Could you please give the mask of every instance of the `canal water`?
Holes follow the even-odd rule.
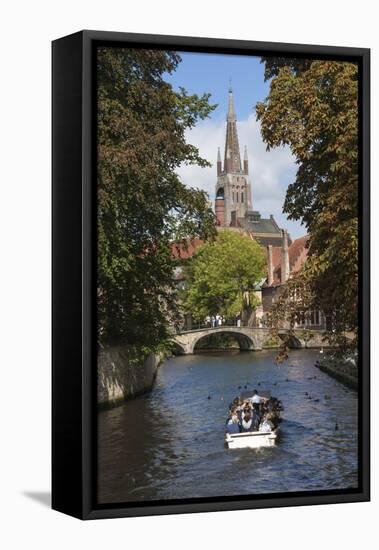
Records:
[[[280,366],[274,364],[275,351],[216,353],[177,357],[169,360],[160,366],[154,388],[150,394],[130,401],[114,409],[98,413],[98,503],[132,502],[184,498],[352,488],[357,487],[357,394],[318,370],[314,365],[319,352],[310,350],[292,351],[288,362]],[[284,408],[280,439],[274,448],[227,450],[224,445],[224,428],[229,402],[243,390],[245,385],[250,389],[268,390],[282,401]]]

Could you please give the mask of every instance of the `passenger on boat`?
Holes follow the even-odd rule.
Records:
[[[262,401],[259,405],[259,415],[262,419],[266,413],[268,409],[267,408],[267,403]]]
[[[237,397],[233,399],[229,406],[229,412],[231,415],[231,411],[234,409],[235,409],[238,416],[239,420],[241,420],[242,412],[242,401],[240,400],[241,399]]]
[[[240,433],[240,423],[236,408],[232,408],[230,416],[227,421],[226,424],[226,432],[230,434],[233,434]]]
[[[230,403],[229,407],[230,411],[233,407],[239,407],[240,401],[238,397],[235,397],[231,403]]]
[[[260,405],[266,401],[266,399],[258,395],[257,389],[256,391],[255,389],[253,395],[250,399],[250,403],[251,401],[252,405],[257,412],[258,414],[260,411]]]
[[[274,428],[274,424],[269,420],[268,415],[265,415],[259,427],[259,431],[264,432],[269,432]]]
[[[273,397],[269,397],[271,398],[267,401],[267,411],[269,412],[273,412],[275,409],[275,399]]]
[[[251,414],[247,412],[248,413],[245,413],[241,421],[241,431],[242,433],[246,432],[250,432],[254,431],[254,422]]]
[[[259,415],[256,410],[250,406],[252,405],[248,404],[249,405],[245,406],[242,412],[241,427],[242,425],[243,419],[247,416],[252,422],[251,427],[252,425],[251,430],[246,430],[249,431],[257,431],[259,427],[260,419]]]
[[[261,417],[258,411],[254,408],[252,410],[252,415],[254,427],[255,432],[256,431],[259,429],[259,425],[261,420]]]
[[[278,413],[274,411],[275,412],[268,412],[266,415],[267,420],[268,420],[272,423],[274,428],[276,428],[278,425],[280,421],[280,417]]]

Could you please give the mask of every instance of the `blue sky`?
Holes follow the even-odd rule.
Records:
[[[170,79],[175,88],[182,86],[189,92],[200,94],[206,92],[212,94],[210,101],[219,105],[212,115],[214,120],[224,120],[227,107],[227,92],[230,80],[234,91],[235,107],[239,118],[244,119],[254,112],[254,107],[257,101],[263,100],[269,94],[269,83],[264,82],[264,66],[260,61],[260,57],[193,53],[179,52],[182,62]]]
[[[183,59],[175,72],[166,78],[176,89],[182,86],[190,93],[211,93],[210,102],[219,105],[208,120],[199,122],[195,128],[187,133],[187,140],[198,147],[201,155],[213,164],[212,168],[201,168],[194,166],[181,166],[178,171],[184,182],[188,185],[206,190],[213,203],[216,180],[215,166],[217,151],[217,146],[221,148],[222,158],[224,153],[225,129],[229,82],[231,80],[237,117],[240,148],[242,154],[244,145],[248,148],[250,175],[253,199],[253,209],[260,211],[263,218],[273,214],[280,226],[287,229],[293,238],[306,234],[304,228],[297,222],[289,221],[281,211],[287,187],[294,179],[296,172],[296,166],[292,155],[288,148],[280,148],[267,152],[260,133],[260,126],[255,119],[255,104],[259,101],[263,101],[269,92],[269,82],[264,82],[264,65],[260,63],[260,57],[178,52]]]

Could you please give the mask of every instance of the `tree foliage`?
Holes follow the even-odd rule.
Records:
[[[345,331],[351,331],[357,336],[358,324],[358,89],[358,68],[356,64],[347,62],[266,58],[265,63],[265,77],[271,79],[269,96],[256,106],[257,118],[261,123],[262,136],[268,148],[288,145],[296,159],[298,168],[295,181],[288,187],[283,209],[290,219],[299,220],[305,225],[309,236],[309,256],[304,269],[293,285],[301,285],[309,303],[293,302],[293,308],[319,308],[326,314],[330,328],[329,340],[340,345],[345,341]],[[291,284],[283,294],[277,308],[283,310],[293,294]]]
[[[206,243],[200,247],[197,253],[193,258],[187,271],[188,279],[188,290],[185,305],[186,309],[192,313],[196,319],[201,320],[207,316],[220,314],[229,317],[233,317],[238,313],[242,313],[244,308],[254,306],[254,296],[252,292],[265,274],[266,261],[264,249],[247,235],[231,231],[220,231],[215,241]]]
[[[194,126],[198,120],[207,117],[214,107],[209,104],[209,94],[189,96],[183,88],[177,93],[163,78],[177,68],[180,58],[175,52],[152,50],[102,47],[97,52],[97,116],[98,162],[97,166],[98,214],[98,332],[101,341],[121,340],[127,344],[152,348],[167,337],[167,327],[176,317],[176,302],[173,287],[173,262],[169,242],[187,237],[210,238],[214,233],[214,216],[209,206],[207,194],[202,191],[185,187],[175,171],[180,164],[187,163],[207,166],[207,161],[201,158],[196,147],[186,141],[185,132]]]

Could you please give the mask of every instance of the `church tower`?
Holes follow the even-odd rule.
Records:
[[[244,152],[243,166],[241,160],[237,129],[237,120],[234,108],[234,103],[232,90],[230,87],[229,91],[225,146],[223,167],[222,165],[220,149],[218,150],[217,165],[217,177],[216,190],[215,209],[217,224],[224,227],[239,227],[239,219],[245,219],[247,212],[252,210],[251,187],[249,179],[249,172],[247,150],[245,145]]]

